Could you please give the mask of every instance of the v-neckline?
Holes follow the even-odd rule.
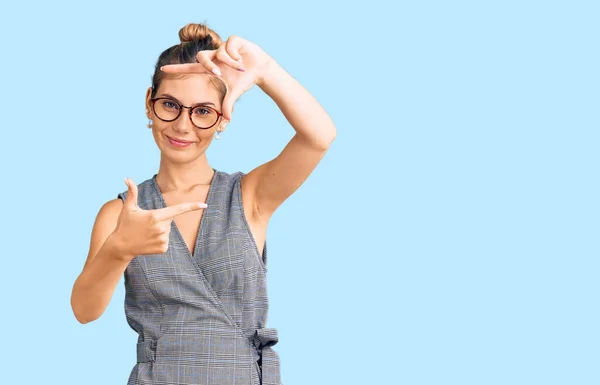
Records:
[[[182,243],[186,250],[188,254],[192,259],[196,259],[196,256],[199,251],[199,242],[203,229],[203,224],[206,211],[210,206],[210,199],[212,195],[214,185],[217,177],[218,171],[213,168],[214,173],[210,183],[208,192],[207,197],[205,202],[209,207],[203,209],[200,220],[198,231],[195,238],[194,245],[194,249],[193,254],[189,247],[186,243],[183,237],[176,224],[174,219],[172,220],[171,225],[172,229]],[[154,174],[152,178],[153,186],[159,198],[160,203],[163,208],[167,207],[166,203],[158,185],[156,180],[157,174]]]

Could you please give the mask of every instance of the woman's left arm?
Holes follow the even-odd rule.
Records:
[[[323,150],[327,149],[336,136],[336,129],[328,114],[316,99],[294,78],[279,65],[275,60],[271,59],[268,67],[263,76],[259,78],[257,85],[275,102],[298,135],[306,141]]]
[[[252,197],[254,203],[256,219],[262,221],[267,221],[273,213],[292,193],[296,191],[312,172],[325,154],[336,135],[336,129],[329,115],[314,97],[294,78],[279,65],[275,60],[271,60],[263,76],[259,77],[256,84],[275,102],[296,132],[294,136],[277,157],[253,170],[244,177],[244,183],[251,185]]]
[[[228,88],[222,107],[224,119],[231,120],[234,102],[255,84],[274,100],[296,133],[278,156],[270,161],[257,167],[242,177],[243,201],[252,208],[254,220],[266,223],[276,209],[293,193],[299,188],[317,166],[336,136],[336,128],[325,110],[305,88],[257,45],[233,34],[218,49],[199,51],[196,56],[198,63],[189,63],[163,66],[162,71],[170,73],[214,73],[224,81]]]

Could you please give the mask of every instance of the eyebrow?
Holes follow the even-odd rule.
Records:
[[[192,106],[205,105],[211,105],[216,107],[214,103],[210,102],[206,101],[208,102],[201,102],[193,104]],[[178,99],[171,95],[167,93],[163,93],[158,96],[165,96],[171,98],[175,100],[181,104],[181,103]]]

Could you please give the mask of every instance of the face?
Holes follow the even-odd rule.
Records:
[[[148,118],[152,121],[152,132],[155,140],[162,154],[181,161],[188,161],[195,158],[204,153],[212,141],[216,129],[220,132],[224,129],[225,118],[221,117],[215,125],[207,129],[201,129],[195,126],[190,119],[189,109],[183,108],[178,118],[170,122],[163,121],[154,114],[150,100],[152,89],[148,88],[146,99],[146,109]],[[167,96],[185,106],[191,106],[202,103],[221,112],[221,95],[211,81],[212,75],[204,74],[183,74],[173,75],[169,74],[164,78],[155,95],[156,98]],[[169,138],[180,139],[191,143],[183,147],[172,143]],[[162,101],[157,101],[157,106]],[[175,106],[173,103],[168,106]]]

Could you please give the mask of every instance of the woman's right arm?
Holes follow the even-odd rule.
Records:
[[[116,287],[125,270],[134,256],[124,252],[123,241],[115,231],[118,219],[123,207],[123,201],[118,198],[108,201],[103,205],[98,214],[92,230],[89,253],[82,272],[74,283],[71,298],[71,305],[76,319],[83,324],[96,320],[102,315],[109,303]]]

